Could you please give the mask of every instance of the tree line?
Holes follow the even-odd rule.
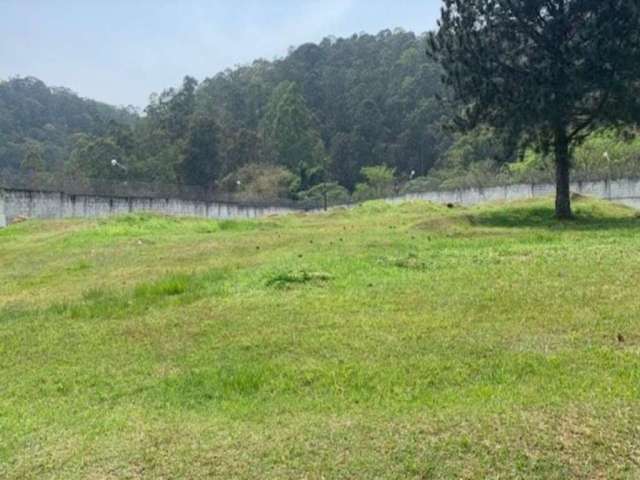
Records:
[[[0,165],[30,169],[38,166],[40,156],[46,170],[108,180],[134,179],[141,181],[192,184],[211,189],[239,190],[251,189],[283,195],[302,195],[320,184],[332,184],[351,193],[366,177],[364,167],[386,166],[396,177],[425,176],[452,143],[452,137],[441,130],[442,119],[448,114],[435,97],[441,92],[441,68],[424,54],[426,36],[400,30],[386,31],[375,35],[361,34],[346,38],[327,38],[318,44],[306,44],[291,50],[285,58],[270,61],[262,60],[228,70],[199,82],[189,76],[177,87],[152,95],[142,115],[100,105],[48,87],[36,79],[13,79],[0,85],[0,110],[11,138],[0,139],[7,146],[0,156]],[[48,108],[36,109],[26,121],[14,122],[15,115],[29,112],[29,102],[41,102]],[[127,171],[111,167],[113,157],[127,167]],[[67,111],[67,104],[84,106],[84,112]],[[54,122],[52,118],[50,103],[60,105]]]
[[[525,144],[496,125],[481,121],[461,132],[453,128],[460,119],[459,105],[447,101],[454,89],[451,58],[430,54],[429,34],[418,35],[398,29],[382,31],[376,35],[360,34],[347,38],[326,38],[318,44],[308,43],[292,50],[282,59],[260,60],[222,72],[200,82],[188,75],[179,86],[152,95],[142,114],[81,98],[66,89],[51,88],[34,78],[16,78],[0,83],[0,167],[21,168],[23,172],[105,181],[137,181],[198,186],[211,192],[227,192],[266,199],[280,197],[303,199],[329,194],[337,200],[352,195],[363,198],[390,193],[401,181],[406,192],[429,188],[453,188],[481,182],[525,180],[548,170],[548,152]],[[603,170],[605,152],[612,149],[625,155],[614,159],[619,170],[632,163],[640,154],[635,128],[623,131],[626,148],[617,148],[621,143],[620,131],[598,130],[588,138],[587,146],[576,152],[576,166]],[[470,85],[478,86],[478,79],[469,73]],[[444,28],[439,39],[444,47],[447,33]],[[113,167],[113,158],[124,168]],[[593,149],[606,150],[595,155]]]
[[[80,98],[71,90],[61,87],[50,87],[40,80],[32,77],[21,78],[17,77],[4,81],[0,80],[0,168],[46,169],[52,172],[61,171],[71,152],[73,140],[76,135],[87,135],[97,138],[108,134],[110,125],[120,125],[124,128],[133,127],[138,120],[137,114],[130,109],[118,108],[96,101]]]

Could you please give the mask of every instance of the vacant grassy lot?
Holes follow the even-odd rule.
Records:
[[[394,206],[378,203],[323,215],[281,217],[252,222],[223,222],[138,216],[99,221],[31,221],[0,230],[0,479],[240,478],[425,478],[640,478],[640,218],[633,210],[588,200],[577,201],[578,220],[563,225],[551,220],[552,200],[468,209],[439,207],[424,203]]]

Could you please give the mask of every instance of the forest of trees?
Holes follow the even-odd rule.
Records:
[[[34,78],[15,78],[8,81],[0,81],[0,168],[41,168],[53,171],[61,169],[71,153],[74,136],[80,134],[96,137],[107,135],[110,125],[121,125],[125,128],[131,128],[139,118],[134,112],[124,109],[118,109],[96,101],[81,98],[71,91],[60,87],[50,88],[43,82]]]
[[[307,198],[329,191],[336,199],[354,193],[362,198],[385,193],[395,184],[405,180],[405,189],[457,187],[482,181],[492,182],[501,176],[529,178],[545,169],[545,159],[530,152],[520,152],[485,127],[461,136],[444,128],[453,116],[438,98],[443,92],[441,67],[425,54],[426,36],[400,30],[386,31],[373,35],[361,34],[346,38],[327,38],[318,44],[306,44],[292,50],[285,58],[273,61],[259,60],[218,74],[199,82],[187,75],[180,86],[153,95],[143,114],[81,98],[66,89],[50,88],[35,78],[15,78],[0,83],[0,169],[16,169],[33,174],[113,181],[130,180],[168,184],[196,185],[205,189],[267,198],[272,197]],[[602,168],[602,153],[617,148],[627,156],[639,156],[640,146],[632,129],[626,136],[626,149],[621,148],[618,133],[602,132],[585,145],[585,154],[577,154],[578,161]],[[112,167],[111,160],[115,159],[127,169]],[[508,168],[503,165],[514,160],[522,160]]]

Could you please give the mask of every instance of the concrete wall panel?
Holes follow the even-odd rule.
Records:
[[[77,217],[82,218],[97,218],[136,212],[153,212],[161,214],[180,216],[190,216],[217,219],[254,218],[291,213],[298,210],[281,207],[258,207],[237,204],[195,201],[170,198],[136,198],[108,197],[81,195],[68,195],[63,193],[16,190],[9,190],[0,193],[0,228],[19,217],[48,219]],[[475,188],[464,190],[429,192],[409,194],[386,200],[393,203],[418,200],[422,200],[446,204],[450,203],[468,205],[492,201],[514,200],[550,196],[555,193],[555,186],[550,184],[544,185],[522,184],[482,189]],[[578,182],[572,184],[572,191],[582,194],[611,200],[640,209],[640,180],[630,179],[623,179],[614,181]]]

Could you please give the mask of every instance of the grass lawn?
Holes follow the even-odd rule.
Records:
[[[630,209],[586,199],[576,201],[577,221],[566,223],[553,222],[551,199],[463,209],[416,203],[395,206],[375,202],[347,211],[233,222],[134,216],[98,221],[29,221],[0,231],[0,479],[240,478],[279,479],[619,478],[640,479],[640,216]]]

